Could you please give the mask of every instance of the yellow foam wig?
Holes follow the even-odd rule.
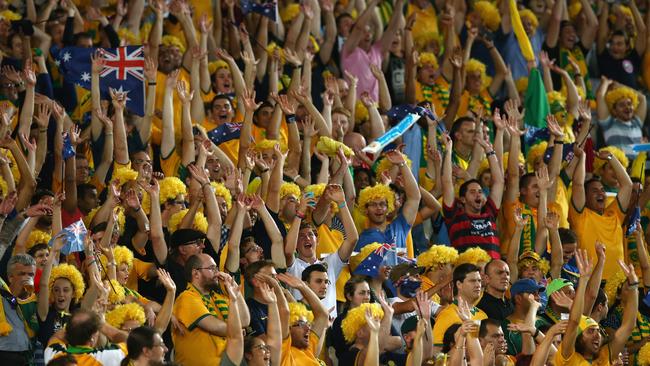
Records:
[[[470,263],[476,265],[480,263],[487,263],[492,259],[486,251],[477,247],[467,249],[465,252],[459,254],[459,256],[456,262],[456,266],[466,263]]]
[[[321,136],[318,141],[316,147],[318,151],[331,157],[336,155],[339,148],[342,148],[345,156],[349,157],[355,154],[354,153],[353,150],[343,143],[332,139],[325,136]]]
[[[432,53],[430,52],[425,52],[421,54],[420,54],[418,62],[418,67],[422,67],[426,65],[431,65],[435,68],[433,69],[438,69],[439,66],[437,57]]]
[[[169,220],[168,225],[168,229],[170,234],[175,232],[178,228],[181,222],[189,210],[190,209],[184,209],[172,215]],[[207,233],[208,225],[207,219],[205,217],[200,211],[197,211],[194,220],[193,229],[203,232],[205,234]]]
[[[609,277],[605,284],[603,290],[607,296],[609,306],[612,307],[617,297],[618,291],[627,279],[623,271],[619,269],[614,275]]]
[[[161,45],[167,47],[177,47],[180,51],[181,53],[185,53],[186,48],[184,44],[181,40],[181,39],[175,36],[169,35],[165,35],[167,36],[163,36],[161,41]]]
[[[307,308],[303,303],[297,302],[288,302],[290,312],[289,323],[291,325],[295,324],[298,320],[303,320],[311,323],[313,320],[313,313],[309,310]]]
[[[130,320],[134,320],[138,322],[140,326],[144,324],[146,319],[145,314],[143,307],[137,303],[131,303],[127,304],[119,305],[112,310],[106,313],[105,318],[106,322],[116,328],[120,329],[125,322]]]
[[[82,274],[79,271],[75,266],[67,264],[60,264],[52,269],[48,285],[50,292],[52,291],[53,287],[55,281],[61,278],[65,278],[72,284],[74,293],[73,294],[73,298],[78,302],[83,296],[85,288],[85,285]]]
[[[606,93],[605,99],[608,107],[610,111],[612,111],[616,103],[621,100],[625,98],[631,99],[634,108],[636,109],[639,103],[637,93],[628,87],[622,86],[615,89],[611,90]]]
[[[390,170],[394,165],[390,161],[388,158],[384,157],[379,160],[375,169],[376,171],[376,179],[380,179],[381,176],[383,172]],[[412,162],[405,154],[401,153],[400,153],[404,158],[409,168],[412,166]]]
[[[38,244],[43,244],[47,245],[51,239],[51,235],[48,233],[37,229],[32,231],[29,235],[25,244],[26,251],[29,251],[33,247]]]
[[[488,1],[482,0],[474,3],[474,11],[479,14],[484,24],[492,31],[496,31],[500,25],[501,19],[500,13],[494,4]]]
[[[543,159],[544,154],[548,146],[548,143],[544,141],[534,145],[529,150],[526,159],[526,164],[529,172],[534,172],[535,163],[540,159]]]
[[[377,184],[374,186],[370,186],[363,189],[361,191],[359,194],[358,203],[358,207],[360,208],[361,212],[365,214],[365,210],[366,206],[370,201],[382,199],[386,199],[388,208],[387,210],[389,213],[395,210],[395,193],[388,186],[381,184]]]
[[[161,205],[169,200],[173,200],[180,195],[187,195],[187,189],[185,185],[179,178],[175,177],[167,177],[159,181],[160,191],[160,203]]]
[[[341,326],[345,340],[349,343],[351,343],[357,338],[357,333],[367,322],[365,316],[367,309],[369,309],[374,317],[379,319],[383,318],[384,314],[380,304],[376,303],[364,303],[348,312],[345,318],[342,322]]]
[[[610,153],[615,156],[624,168],[627,168],[629,164],[629,161],[625,154],[621,149],[614,146],[607,146],[598,150],[599,152],[606,151]],[[607,162],[607,160],[600,159],[596,158],[593,163],[594,171],[597,175]]]
[[[454,264],[457,262],[459,255],[456,249],[446,245],[432,245],[428,250],[420,254],[417,258],[417,266],[423,268],[430,269],[439,265],[450,264],[448,263]]]
[[[232,206],[232,196],[230,192],[222,183],[212,182],[211,181],[211,185],[214,189],[215,194],[217,197],[221,197],[225,200],[226,204],[228,210],[230,210]]]
[[[121,304],[124,300],[126,295],[124,287],[116,280],[109,280],[112,285],[108,285],[108,299],[109,303],[114,304]]]
[[[294,197],[298,200],[299,200],[301,196],[301,191],[298,185],[294,183],[288,182],[283,182],[279,194],[281,200],[289,195],[295,196]]]

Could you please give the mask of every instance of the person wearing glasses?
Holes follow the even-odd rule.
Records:
[[[154,328],[146,326],[141,326],[134,329],[130,332],[126,342],[127,348],[128,356],[123,359],[121,363],[122,366],[146,366],[155,363],[164,363],[164,357],[168,350],[163,341],[161,334]]]
[[[227,322],[236,310],[241,319],[238,332],[241,337],[241,328],[250,325],[250,315],[243,296],[239,290],[239,287],[229,275],[219,271],[214,259],[205,253],[189,256],[185,264],[185,272],[188,283],[186,288],[178,297],[172,313],[185,328],[177,328],[172,331],[172,337],[175,347],[175,361],[185,366],[202,365],[218,365],[222,360],[222,355],[231,341],[231,331]],[[224,284],[231,296],[223,294],[219,283]],[[229,353],[230,360],[236,362],[233,355]],[[243,348],[243,339],[239,349]]]
[[[171,245],[172,247],[170,255],[165,264],[165,268],[170,274],[176,286],[176,296],[180,295],[187,286],[189,279],[186,279],[185,267],[188,259],[193,256],[202,254],[205,247],[205,235],[200,231],[192,229],[178,229],[171,235]]]

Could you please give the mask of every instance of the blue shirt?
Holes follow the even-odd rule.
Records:
[[[376,228],[369,228],[365,230],[359,235],[359,239],[354,250],[359,252],[365,245],[375,243],[373,242],[394,244],[397,251],[406,251],[406,240],[411,228],[411,226],[400,212],[397,217],[389,224],[383,232]],[[388,251],[385,255],[383,264],[393,266],[398,264],[397,255],[396,251]]]

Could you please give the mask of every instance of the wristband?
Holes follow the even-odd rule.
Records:
[[[157,82],[155,81],[153,82],[148,82],[148,86],[153,86],[157,85]]]
[[[201,189],[205,188],[206,186],[210,186],[210,182],[208,182],[204,183],[201,187]]]
[[[138,208],[134,209],[134,212],[139,212],[141,208],[142,207],[136,207]]]
[[[338,208],[341,209],[342,209],[346,206],[346,202],[345,201],[341,202],[339,205],[338,203]]]
[[[299,219],[304,220],[305,218],[305,214],[301,212],[297,211],[296,212],[296,217],[301,218]]]
[[[115,266],[116,268],[117,264],[115,261],[114,261],[112,262],[107,263],[108,266]]]
[[[267,167],[267,168],[264,169],[260,172],[263,174],[269,171],[271,169]]]
[[[492,151],[486,153],[486,157],[491,157],[489,156],[495,155],[496,157],[496,153],[493,149]]]
[[[555,140],[554,143],[555,144],[557,144],[564,145],[564,141],[559,140]]]
[[[285,116],[286,122],[287,124],[291,123],[295,123],[296,122],[296,118],[295,114],[289,114]]]
[[[533,336],[533,338],[535,338],[542,332],[537,328]]]
[[[44,131],[45,133],[49,130],[46,128],[43,128],[39,129],[39,132],[43,133]]]
[[[406,162],[402,162],[398,164],[398,168],[399,166],[400,168],[406,166],[407,164]]]
[[[292,180],[294,183],[300,178],[300,174],[296,175],[296,176],[292,178]]]
[[[631,283],[628,282],[628,286],[631,287],[640,285],[639,284],[638,280],[637,282]]]

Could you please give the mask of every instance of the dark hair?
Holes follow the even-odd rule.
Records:
[[[344,291],[345,302],[342,310],[344,311],[348,309],[350,305],[349,297],[352,297],[356,288],[359,283],[368,282],[365,276],[354,275],[345,283],[343,291]]]
[[[250,264],[245,268],[244,273],[244,278],[246,282],[250,283],[256,274],[262,269],[266,267],[274,267],[274,263],[272,261],[268,260],[261,260]]]
[[[28,254],[33,257],[35,257],[36,253],[41,250],[45,249],[49,249],[49,245],[46,243],[38,243],[29,249],[27,253]]]
[[[339,21],[344,18],[350,18],[354,20],[354,19],[351,14],[347,13],[348,12],[344,12],[340,14],[336,17],[336,23],[338,26]]]
[[[302,281],[306,282],[310,280],[311,273],[314,272],[327,272],[327,267],[324,265],[320,263],[315,263],[305,268],[302,273],[301,277]]]
[[[598,306],[599,305],[606,305],[608,301],[606,294],[602,288],[599,288],[597,295],[594,302],[594,307]]]
[[[497,320],[489,318],[481,320],[480,328],[479,329],[479,338],[484,338],[487,334],[487,327],[488,325],[492,325],[497,327],[501,327],[501,322]]]
[[[191,282],[193,270],[201,267],[202,266],[202,262],[201,258],[197,255],[192,255],[192,256],[188,258],[186,262],[184,267],[184,271],[185,277],[188,282]]]
[[[527,173],[520,177],[519,184],[519,190],[521,190],[525,188],[529,185],[531,180],[536,177],[535,173]]]
[[[464,123],[469,122],[474,123],[474,119],[470,117],[461,117],[455,120],[449,133],[449,135],[453,142],[455,142],[455,133],[458,132]]]
[[[60,356],[50,360],[47,364],[47,366],[63,366],[78,365],[76,358],[71,354],[64,354]]]
[[[69,345],[74,346],[82,346],[87,344],[91,339],[93,335],[99,331],[102,325],[102,321],[98,314],[91,310],[77,309],[71,316],[66,328],[65,337]]]
[[[585,180],[584,186],[585,192],[588,188],[588,186],[596,182],[601,182],[601,181],[600,177],[596,176],[593,176],[592,178],[586,181]]]
[[[227,100],[232,108],[233,107],[233,103],[232,98],[225,94],[217,94],[210,102],[210,109],[212,109],[214,102],[220,99]]]
[[[455,334],[462,324],[458,323],[454,324],[452,324],[445,332],[443,338],[443,345],[442,352],[445,353],[449,353],[449,352],[455,344]]]
[[[256,336],[248,335],[244,338],[244,352],[247,353],[251,353],[256,339],[257,338]]]
[[[474,264],[468,263],[463,263],[456,267],[453,272],[453,294],[456,295],[458,290],[457,287],[457,282],[463,282],[468,274],[475,272],[480,272],[480,268]]]
[[[85,39],[89,39],[92,41],[93,38],[90,33],[86,32],[80,32],[73,35],[73,45],[77,46],[77,44],[80,40]]]
[[[77,185],[77,197],[82,198],[87,194],[93,190],[96,190],[96,188],[93,184],[84,183],[82,184]]]
[[[43,197],[48,196],[55,197],[55,195],[51,190],[45,189],[37,189],[32,197],[31,201],[31,205],[34,205],[38,203]]]
[[[132,330],[129,334],[126,342],[127,348],[127,357],[122,360],[121,366],[125,366],[129,365],[130,361],[137,359],[141,355],[144,348],[153,348],[154,344],[154,336],[159,333],[154,328],[147,326],[141,326]]]
[[[616,36],[619,36],[624,37],[626,45],[627,44],[628,44],[629,37],[627,33],[623,30],[614,30],[610,35],[610,39],[611,39]]]
[[[464,197],[467,191],[470,184],[475,183],[482,187],[480,181],[477,179],[471,179],[466,181],[460,186],[459,191],[459,197]]]
[[[559,228],[558,230],[561,242],[561,244],[572,244],[577,243],[577,236],[575,232],[573,230],[565,228]]]

